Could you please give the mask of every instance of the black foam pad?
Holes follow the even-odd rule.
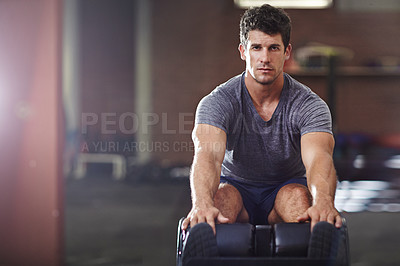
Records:
[[[296,257],[306,257],[307,255],[310,236],[310,223],[301,223],[303,224],[295,223],[282,223],[278,224],[275,224],[274,227],[275,240],[274,249],[275,256]]]
[[[216,235],[218,250],[220,256],[254,256],[254,226],[250,224],[246,223],[237,223],[235,224],[216,224]]]
[[[269,225],[256,225],[255,232],[255,255],[261,257],[269,257],[271,256],[273,251],[272,248],[272,242],[273,244],[272,237],[272,227]]]

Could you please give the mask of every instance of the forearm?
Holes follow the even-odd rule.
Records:
[[[332,224],[334,224],[338,229],[342,224],[340,216],[334,205],[334,201],[336,189],[337,179],[332,156],[333,155],[334,141],[333,136],[327,133],[310,133],[304,135],[301,140],[302,146],[302,158],[306,169],[307,181],[313,200],[312,206],[301,216],[298,219],[299,222],[311,219],[311,229],[318,221],[326,221]]]
[[[214,206],[213,198],[218,188],[221,168],[221,165],[214,160],[200,153],[196,155],[193,162],[190,180],[192,198],[192,202],[193,206],[205,207]]]
[[[313,205],[318,203],[322,201],[325,203],[328,201],[333,204],[336,190],[337,178],[331,154],[327,153],[324,153],[317,155],[310,166],[310,168],[307,172],[307,176],[308,186],[313,197]]]

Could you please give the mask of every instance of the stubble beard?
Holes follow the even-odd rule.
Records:
[[[266,81],[263,81],[254,74],[253,76],[252,74],[252,76],[255,81],[256,82],[261,85],[270,85],[274,83],[277,79],[279,75],[273,76],[272,75],[270,79],[269,77]]]

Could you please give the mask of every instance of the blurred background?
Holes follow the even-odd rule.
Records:
[[[193,154],[191,134],[196,106],[200,99],[221,83],[245,70],[237,49],[239,41],[239,20],[246,6],[267,3],[284,7],[292,19],[292,56],[285,66],[285,71],[311,88],[328,103],[333,116],[336,142],[334,158],[339,178],[336,205],[347,219],[349,227],[352,265],[400,265],[399,241],[400,233],[400,51],[400,2],[395,0],[341,0],[305,1],[161,0],[0,0],[0,265],[175,265],[176,222],[191,208],[188,174]]]

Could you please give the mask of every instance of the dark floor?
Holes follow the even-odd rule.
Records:
[[[114,181],[110,179],[86,178],[80,181],[75,180],[69,181],[67,185],[66,214],[66,255],[67,265],[175,265],[176,231],[178,219],[186,214],[190,207],[190,192],[186,182],[180,182],[157,184],[149,183],[145,184]]]
[[[141,183],[125,181],[115,181],[107,177],[88,177],[81,180],[68,179],[66,187],[66,265],[70,266],[103,265],[110,265],[121,266],[126,265],[171,266],[175,265],[176,229],[178,219],[186,214],[190,207],[190,193],[187,181]],[[400,265],[400,212],[372,212],[362,211],[342,214],[347,218],[350,238],[351,258],[352,266],[373,266]]]

